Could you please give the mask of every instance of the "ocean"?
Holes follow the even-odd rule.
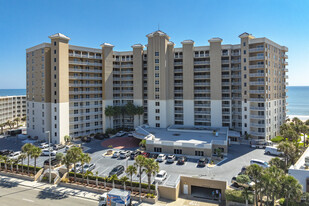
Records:
[[[305,120],[309,119],[309,86],[288,86],[287,89],[288,89],[287,96],[288,94],[288,98],[287,100],[288,104],[287,108],[288,110],[287,115],[291,118],[292,118],[296,116],[303,120]],[[26,89],[0,89],[0,96],[5,96],[22,95],[26,95]]]

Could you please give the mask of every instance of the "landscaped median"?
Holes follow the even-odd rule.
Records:
[[[28,167],[27,165],[15,164],[5,165],[4,163],[0,163],[0,174],[4,175],[18,178],[28,180],[35,181],[39,178],[42,173],[44,169],[40,167],[36,167],[36,174],[35,174],[34,170],[35,171],[33,166],[29,166],[29,173],[28,171]]]
[[[91,192],[102,194],[109,191],[113,189],[113,182],[106,177],[102,177],[89,175],[88,177],[84,177],[84,182],[83,179],[82,174],[76,174],[76,181],[74,181],[74,173],[69,171],[68,175],[63,175],[67,177],[66,178],[62,178],[62,181],[58,185],[63,186],[75,189],[85,190]],[[133,200],[138,200],[139,198],[139,183],[137,182],[132,182],[132,190],[131,187],[131,182],[129,181],[114,180],[114,188],[122,189],[126,189],[127,190],[132,191],[131,196]],[[142,189],[141,198],[142,196],[142,201],[155,204],[154,203],[157,201],[158,197],[157,197],[155,189],[155,185],[151,185],[150,187],[151,189],[149,194],[148,188],[148,184],[142,183],[141,185]]]

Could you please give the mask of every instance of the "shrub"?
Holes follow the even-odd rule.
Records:
[[[245,199],[243,193],[242,195],[242,191],[234,190],[227,189],[226,191],[225,189],[226,200],[235,202],[240,203],[245,203]],[[248,203],[251,204],[253,203],[253,195],[251,194],[249,194]]]
[[[277,136],[271,139],[271,141],[275,143],[278,143],[284,140],[285,139],[281,136]]]

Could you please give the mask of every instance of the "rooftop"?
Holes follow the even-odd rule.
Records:
[[[308,147],[296,163],[289,168],[291,169],[306,170],[305,167],[305,158],[308,157],[309,157],[309,149]],[[309,173],[309,170],[308,171]]]

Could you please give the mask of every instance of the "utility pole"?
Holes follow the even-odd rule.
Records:
[[[48,138],[49,152],[49,182],[51,185],[51,154],[50,139],[50,131],[46,131],[47,135],[48,133]]]

